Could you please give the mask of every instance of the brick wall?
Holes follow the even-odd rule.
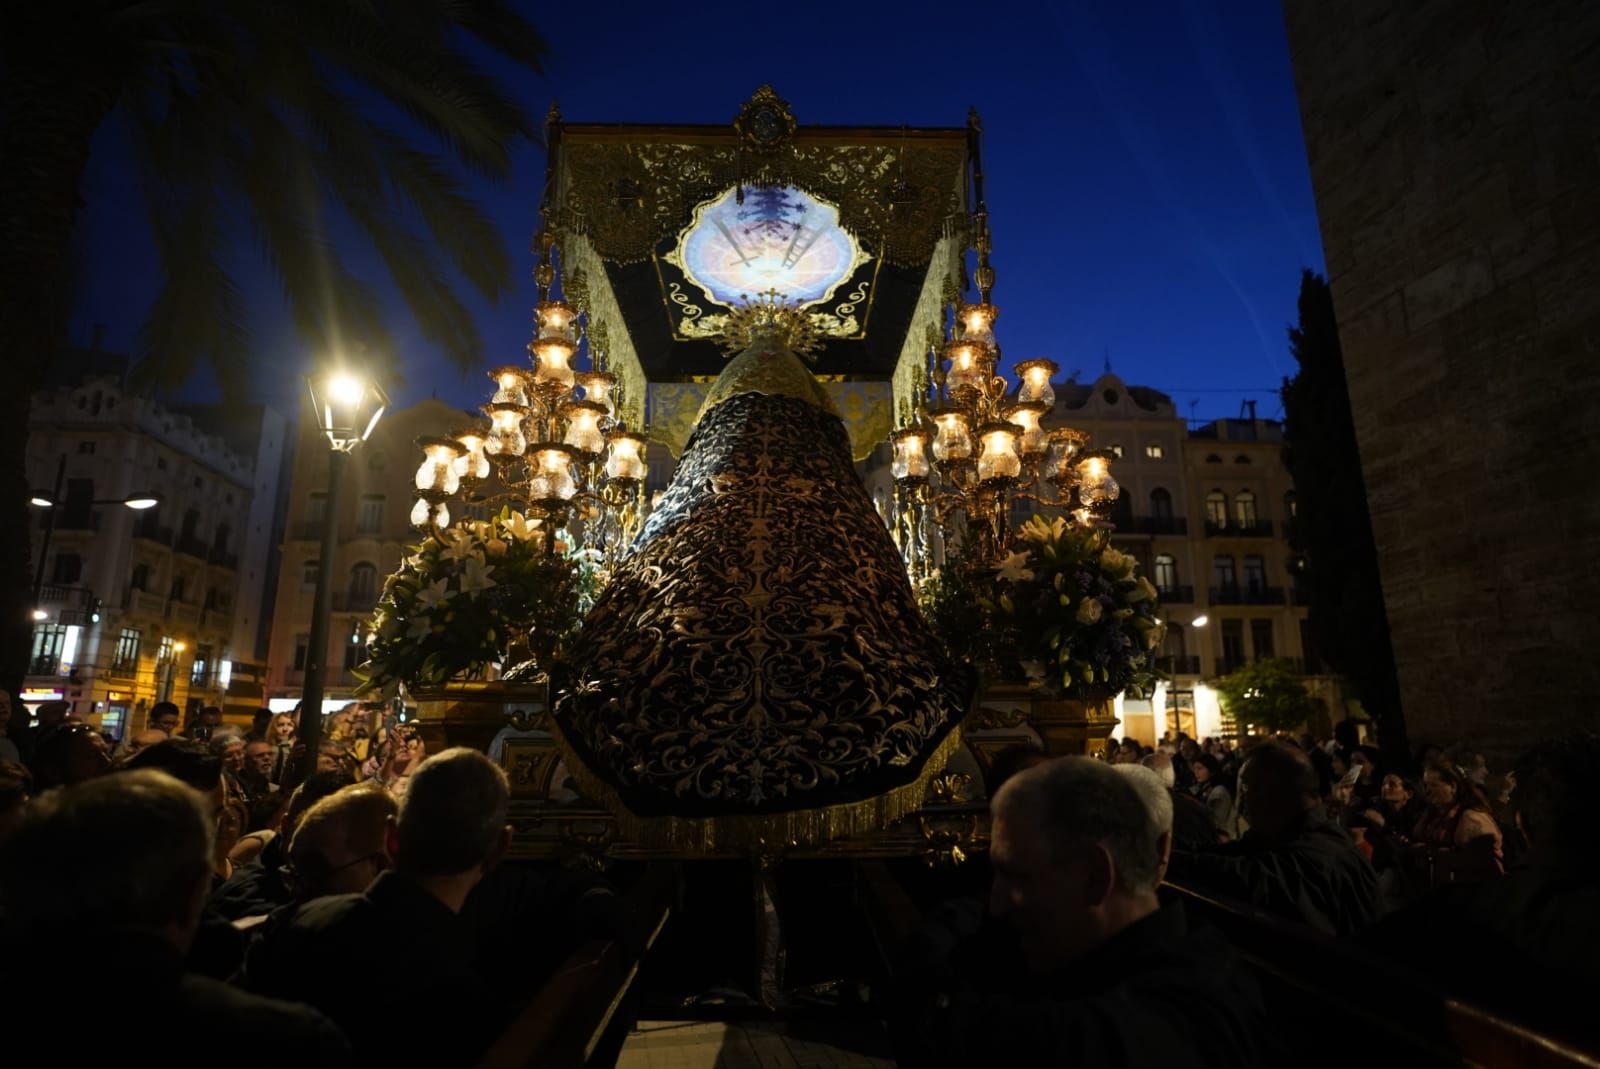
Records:
[[[1584,0],[1511,3],[1468,0],[1285,0],[1286,21],[1327,261],[1340,330],[1411,739],[1471,738],[1502,755],[1548,733],[1600,727],[1600,3]]]

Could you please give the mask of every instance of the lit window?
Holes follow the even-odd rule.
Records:
[[[1167,594],[1174,590],[1177,584],[1175,559],[1170,555],[1163,554],[1156,556],[1154,563],[1154,584],[1160,593]]]
[[[1145,448],[1145,455],[1151,459],[1160,459],[1164,457],[1164,449],[1162,445],[1158,443],[1148,443]]]
[[[1114,443],[1108,447],[1108,451],[1115,457],[1121,459],[1124,455],[1124,451],[1122,445]]]
[[[1256,527],[1258,521],[1255,496],[1252,491],[1246,490],[1237,494],[1235,498],[1235,512],[1238,526],[1245,531]]]
[[[1207,522],[1217,528],[1223,528],[1227,526],[1227,497],[1221,490],[1215,490],[1207,495],[1205,504]]]

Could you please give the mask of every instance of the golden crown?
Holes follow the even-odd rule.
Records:
[[[818,348],[821,342],[815,323],[799,303],[786,298],[774,289],[763,292],[753,299],[747,298],[727,315],[721,334],[721,346],[730,355],[749,349],[760,338],[775,338],[796,354],[808,355]]]

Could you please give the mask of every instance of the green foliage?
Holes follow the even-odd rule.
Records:
[[[1164,632],[1154,587],[1138,573],[1136,560],[1110,547],[1107,532],[1070,526],[1065,520],[1035,517],[1019,531],[1019,546],[995,570],[974,570],[965,552],[955,555],[937,578],[925,586],[923,604],[930,625],[954,656],[970,660],[1001,678],[1026,679],[1049,694],[1074,699],[1102,699],[1129,690],[1146,690],[1157,677],[1153,661]]]
[[[374,634],[362,690],[392,695],[402,682],[412,687],[442,684],[451,679],[480,673],[490,663],[510,664],[529,659],[546,671],[561,656],[577,632],[604,579],[592,559],[582,553],[545,552],[543,533],[519,513],[504,510],[492,521],[467,521],[423,541],[387,581],[373,620]]]
[[[1279,659],[1266,659],[1247,663],[1216,682],[1214,686],[1223,709],[1242,726],[1247,724],[1273,732],[1294,730],[1307,722],[1317,711],[1317,704],[1301,681],[1292,664]]]

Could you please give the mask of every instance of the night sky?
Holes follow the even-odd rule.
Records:
[[[1064,1],[1060,3],[892,4],[802,6],[608,3],[540,5],[535,19],[553,47],[545,76],[506,71],[536,117],[556,98],[567,121],[726,123],[760,83],[771,82],[802,123],[960,126],[972,104],[981,111],[1001,344],[1009,361],[1044,355],[1092,380],[1107,363],[1126,380],[1174,393],[1181,414],[1201,419],[1238,414],[1242,396],[1257,396],[1263,416],[1279,413],[1275,387],[1294,367],[1285,347],[1302,267],[1324,267],[1278,0],[1164,0],[1150,4]],[[106,347],[130,351],[156,285],[155,262],[114,126],[103,131],[84,191],[88,207],[79,241],[83,278],[73,340],[87,344],[94,322],[106,324]],[[544,165],[541,149],[522,147],[511,184],[473,183],[520,263],[517,290],[497,307],[468,295],[486,341],[482,369],[523,357],[535,295],[528,252]],[[286,328],[276,284],[241,238],[238,276],[252,297],[263,397],[283,404],[311,357]],[[459,375],[423,342],[396,299],[392,327],[406,377],[401,403],[437,395],[472,408],[487,398],[485,377]],[[370,282],[383,282],[374,258],[357,249],[346,257]],[[203,398],[210,386],[198,380],[184,394]]]

